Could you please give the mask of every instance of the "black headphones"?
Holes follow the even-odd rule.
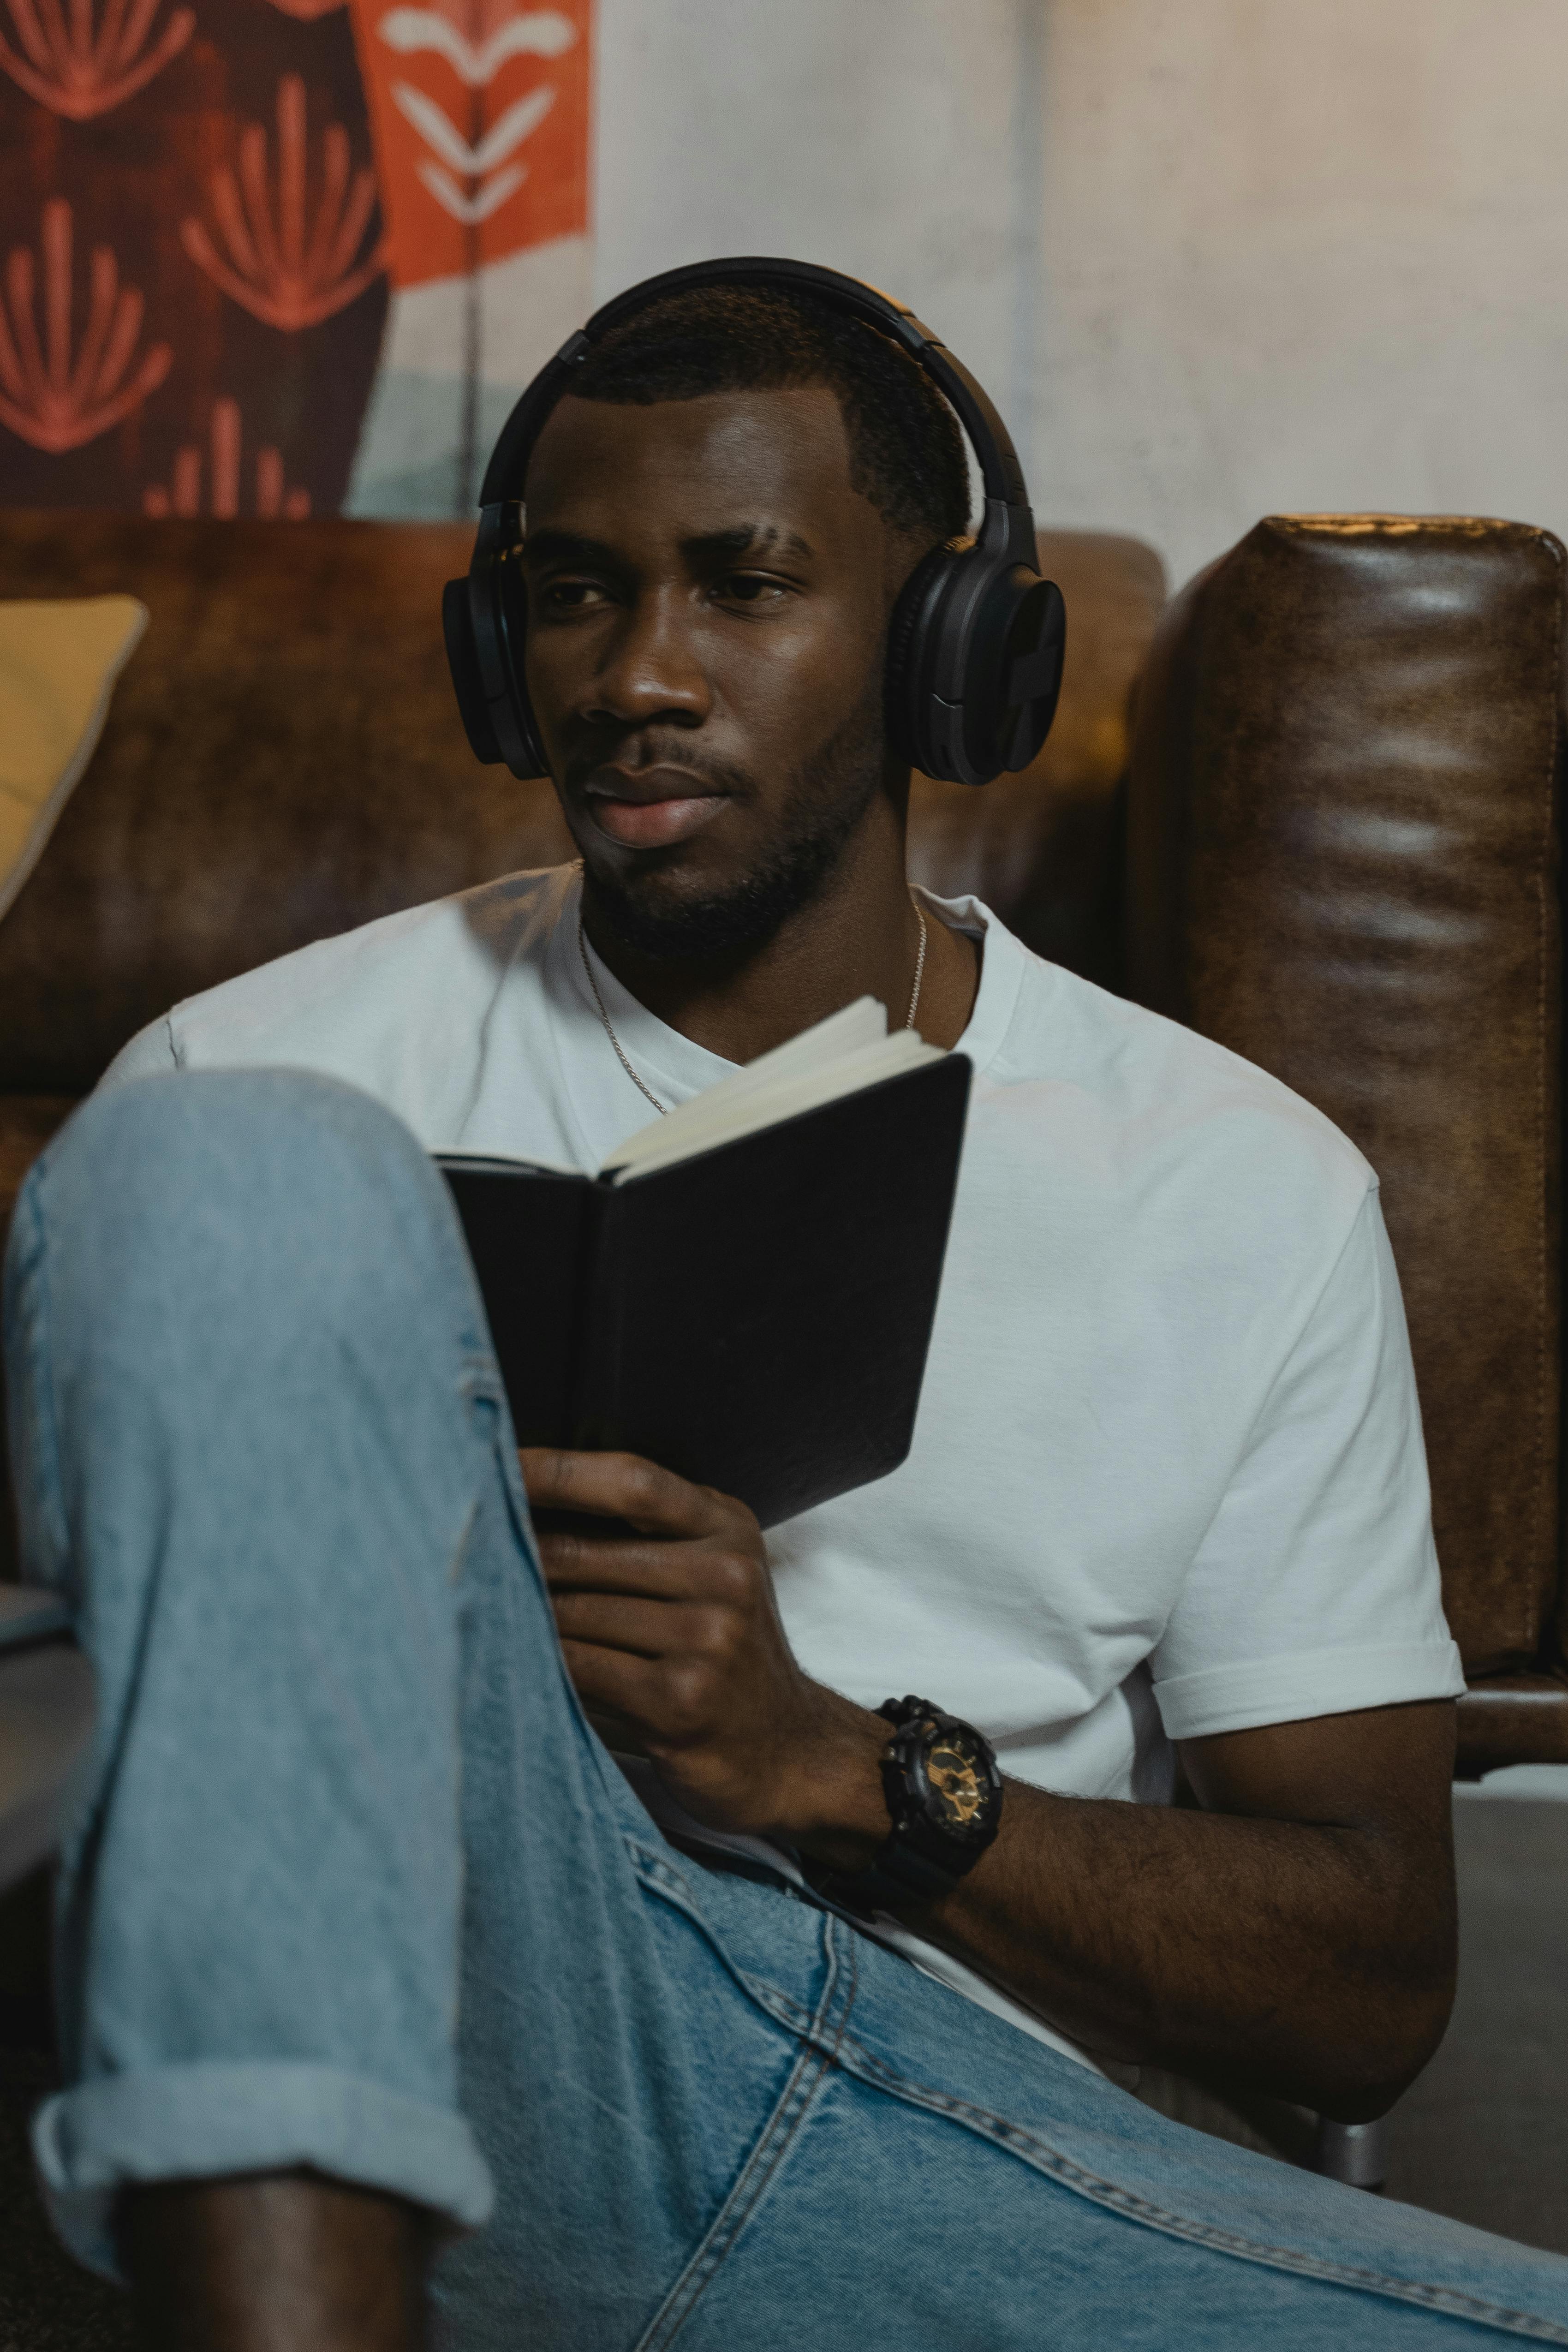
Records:
[[[1061,689],[1066,614],[1061,591],[1038,573],[1033,520],[1020,466],[1006,429],[982,387],[912,313],[875,289],[836,272],[790,259],[721,259],[663,272],[612,299],[564,344],[519,398],[499,437],[480,489],[481,520],[468,576],[445,585],[442,616],[451,671],[468,741],[481,762],[505,762],[519,779],[549,772],[525,685],[526,595],[518,560],[524,536],[520,492],[534,441],[577,366],[605,334],[637,310],[696,286],[751,284],[805,290],[890,337],[914,358],[950,403],[975,448],[984,481],[984,517],[974,541],[949,541],[923,558],[900,593],[890,625],[885,691],[890,737],[900,754],[931,777],[977,785],[1028,766],[1046,740]]]

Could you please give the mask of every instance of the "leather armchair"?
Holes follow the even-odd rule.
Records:
[[[1402,1279],[1426,1426],[1447,1609],[1471,1684],[1459,1707],[1461,1778],[1515,1761],[1568,1761],[1561,1446],[1561,916],[1558,870],[1565,551],[1547,531],[1486,520],[1348,517],[1271,517],[1186,588],[1164,616],[1142,684],[1129,814],[1128,992],[1260,1063],[1321,1108],[1362,1148],[1375,1169]]]

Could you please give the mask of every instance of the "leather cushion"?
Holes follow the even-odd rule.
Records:
[[[130,590],[150,607],[149,632],[120,682],[102,740],[32,878],[0,929],[0,1088],[47,1094],[86,1090],[129,1035],[176,1000],[314,939],[510,869],[555,861],[570,851],[549,790],[476,764],[464,739],[445,666],[438,619],[441,583],[467,563],[472,534],[459,526],[392,526],[333,519],[298,524],[15,512],[0,518],[0,593],[40,596]]]

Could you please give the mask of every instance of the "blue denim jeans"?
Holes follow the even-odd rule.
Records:
[[[369,1097],[284,1072],[146,1078],[87,1104],[31,1173],[16,1215],[5,1295],[12,1437],[28,1573],[68,1592],[99,1681],[93,1773],[64,1853],[57,1927],[67,2087],[37,2118],[37,2159],[58,2230],[82,2260],[113,2272],[113,2199],[124,2183],[301,2166],[419,2200],[453,2224],[434,2277],[438,2339],[456,2347],[852,2352],[898,2344],[1040,2352],[1040,2347],[1443,2347],[1500,2333],[1568,2347],[1568,2263],[1335,2186],[1187,2130],[989,2015],[778,1884],[704,1868],[664,1843],[587,1725],[562,1668],[485,1321],[444,1188],[411,1136]]]

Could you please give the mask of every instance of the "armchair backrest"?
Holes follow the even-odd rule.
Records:
[[[1568,1726],[1568,1691],[1541,1686],[1561,1657],[1565,1632],[1560,1502],[1562,991],[1558,865],[1565,551],[1547,531],[1498,521],[1369,517],[1271,517],[1194,582],[1166,612],[1141,688],[1129,817],[1129,992],[1261,1064],[1320,1108],[1362,1148],[1376,1171],[1402,1278],[1425,1417],[1448,1612],[1472,1676],[1524,1675],[1514,1696]]]

